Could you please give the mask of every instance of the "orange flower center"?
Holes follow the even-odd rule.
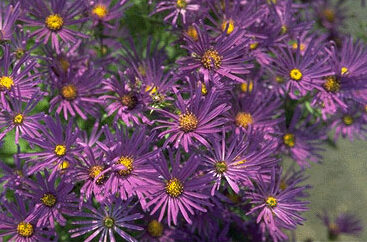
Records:
[[[179,116],[179,125],[182,130],[187,133],[188,132],[194,131],[197,128],[198,124],[198,120],[195,114],[194,114],[190,112],[185,112],[187,113],[181,114]]]

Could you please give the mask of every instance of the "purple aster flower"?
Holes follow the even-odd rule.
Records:
[[[33,207],[24,198],[17,195],[15,195],[15,203],[6,201],[1,203],[5,208],[6,212],[1,214],[0,215],[0,231],[1,229],[0,237],[10,236],[9,241],[26,242],[35,241],[57,241],[57,235],[53,229],[42,226],[36,225],[34,220],[28,220],[31,213],[28,208]]]
[[[132,122],[137,124],[144,123],[150,123],[149,119],[143,114],[147,109],[146,105],[150,98],[148,93],[144,92],[146,91],[137,90],[136,83],[133,82],[131,83],[127,81],[125,75],[121,72],[119,72],[119,78],[112,77],[111,79],[107,79],[104,83],[106,92],[112,92],[100,97],[101,99],[106,101],[106,107],[107,115],[110,116],[116,112],[114,119],[115,122],[120,119],[128,126],[132,126]]]
[[[103,25],[109,28],[115,28],[109,22],[114,19],[121,18],[124,13],[124,11],[126,7],[125,4],[129,1],[127,0],[118,0],[120,1],[114,3],[110,0],[98,0],[94,1],[90,1],[89,12],[90,10],[90,15],[93,21],[93,26],[95,26],[99,23],[103,23]]]
[[[203,98],[201,92],[201,88],[196,88],[194,93],[191,94],[191,98],[188,100],[184,100],[178,90],[174,89],[175,94],[177,98],[176,106],[179,110],[179,115],[162,109],[155,109],[161,113],[165,120],[155,120],[161,124],[155,129],[162,129],[169,128],[166,130],[161,132],[158,137],[161,138],[168,134],[169,136],[164,143],[164,147],[171,143],[174,143],[174,147],[182,146],[187,153],[190,146],[197,142],[197,141],[207,147],[211,147],[210,146],[206,139],[211,135],[221,131],[219,127],[225,123],[225,120],[219,116],[229,109],[226,103],[218,104],[215,102],[218,92],[213,91]]]
[[[175,230],[178,232],[184,230],[188,231],[193,237],[195,241],[215,241],[220,240],[221,236],[217,237],[220,229],[222,228],[221,224],[224,224],[223,228],[230,225],[229,214],[224,205],[225,200],[221,199],[219,192],[214,196],[210,197],[210,201],[215,205],[208,208],[208,212],[198,212],[192,216],[192,224],[185,224],[181,225],[179,230]],[[225,233],[222,235],[224,236],[227,234]]]
[[[24,107],[20,94],[20,90],[18,88],[18,94],[16,95],[13,94],[9,99],[9,105],[4,105],[3,111],[0,111],[0,129],[6,128],[0,133],[0,140],[9,132],[15,129],[15,143],[19,145],[19,135],[27,135],[30,137],[35,138],[40,136],[38,129],[39,121],[44,118],[44,113],[39,113],[31,115],[30,112],[32,112],[35,107],[43,97],[40,93],[35,93],[27,102]],[[16,92],[13,89],[12,92]]]
[[[359,236],[361,233],[363,229],[362,225],[361,220],[357,218],[358,217],[354,215],[349,213],[342,213],[338,215],[334,221],[331,221],[330,217],[326,211],[325,210],[323,214],[319,214],[318,216],[323,222],[326,227],[327,225],[328,233],[328,238],[332,241],[337,240],[340,234],[347,234],[355,236]]]
[[[297,36],[301,31],[308,30],[312,28],[312,22],[303,20],[303,21],[300,20],[300,16],[295,13],[299,11],[297,8],[301,7],[305,8],[307,6],[296,4],[291,0],[280,1],[277,5],[270,3],[269,6],[269,12],[272,22],[268,23],[269,25],[273,25],[277,34],[280,35]]]
[[[138,46],[141,48],[146,48],[145,52],[140,49],[138,49],[130,35],[127,39],[128,43],[127,45],[123,45],[122,47],[124,51],[124,56],[121,56],[127,64],[125,68],[131,68],[133,73],[141,80],[144,81],[146,74],[146,67],[152,70],[163,69],[163,63],[167,58],[164,48],[159,48],[158,46],[159,42],[154,43],[150,37],[147,41],[146,46]]]
[[[157,160],[154,161],[152,165],[155,167],[159,175],[156,179],[156,183],[149,186],[153,190],[151,200],[148,202],[147,207],[152,207],[151,215],[156,213],[160,209],[158,221],[162,221],[163,217],[167,214],[167,222],[170,227],[172,222],[177,226],[178,217],[179,213],[183,215],[184,219],[191,225],[192,221],[189,214],[193,215],[195,214],[194,210],[198,210],[205,213],[208,210],[203,206],[211,206],[210,202],[206,201],[209,197],[206,192],[208,184],[211,180],[207,175],[195,176],[194,175],[200,162],[197,158],[192,155],[189,158],[181,168],[180,165],[181,155],[178,151],[175,158],[173,152],[169,151],[169,161],[172,168],[170,173],[167,162],[162,152]]]
[[[228,223],[223,226],[223,228],[222,228],[218,225],[211,227],[210,235],[208,236],[199,233],[195,233],[189,229],[185,228],[180,230],[176,230],[176,239],[179,241],[193,241],[197,242],[202,241],[223,242],[228,242],[232,240],[228,237],[228,235],[230,224]]]
[[[107,173],[103,173],[104,170],[107,169],[107,164],[102,160],[104,153],[102,152],[95,152],[89,147],[85,147],[83,154],[77,161],[67,174],[68,177],[72,179],[73,182],[82,182],[83,184],[80,190],[80,207],[84,201],[88,201],[93,195],[99,201],[103,201],[105,198],[105,183],[108,178],[109,174]]]
[[[311,122],[309,115],[305,120],[302,120],[302,111],[297,108],[292,117],[291,121],[287,127],[283,126],[281,127],[280,138],[280,146],[282,151],[290,155],[292,159],[298,163],[302,168],[310,166],[308,161],[317,162],[321,160],[322,156],[318,153],[323,150],[320,146],[322,145],[323,141],[327,139],[326,133],[321,127],[319,121]]]
[[[365,139],[367,130],[365,126],[366,123],[364,118],[361,114],[360,110],[363,110],[360,104],[350,101],[348,104],[348,110],[342,110],[334,116],[331,122],[330,128],[335,130],[334,140],[336,140],[340,137],[347,138],[352,141],[356,138]]]
[[[18,154],[13,155],[13,160],[15,167],[10,167],[0,160],[0,168],[2,171],[2,177],[0,178],[0,182],[5,188],[7,187],[16,191],[22,187],[26,178],[25,176],[27,173],[27,168],[24,164],[23,166]]]
[[[344,110],[344,111],[348,109],[349,100],[354,100],[358,102],[364,102],[367,96],[364,93],[366,89],[366,84],[363,79],[357,78],[353,78],[337,75],[329,76],[324,78],[324,82],[322,86],[324,90],[317,93],[314,98],[311,104],[315,107],[320,109],[324,120],[328,120],[328,115],[332,115],[340,110]]]
[[[241,130],[245,131],[250,128],[254,130],[267,130],[267,132],[273,132],[276,126],[283,121],[283,116],[282,118],[283,111],[280,107],[283,105],[280,99],[270,91],[264,88],[256,86],[254,90],[247,94],[243,97],[239,97],[233,96],[232,103],[232,107],[226,115],[226,117],[229,121],[228,125],[234,129],[237,134]],[[249,89],[251,87],[251,83],[247,84]]]
[[[36,60],[32,58],[28,55],[24,55],[20,60],[17,59],[13,56],[11,56],[10,46],[6,44],[3,48],[4,52],[3,59],[0,63],[0,88],[1,102],[3,106],[7,106],[6,105],[3,100],[5,100],[5,96],[8,95],[14,99],[14,94],[18,95],[20,91],[20,95],[24,101],[30,99],[35,93],[39,92],[37,85],[40,81],[38,79],[40,75],[39,73],[34,73],[33,71],[36,64]],[[12,88],[16,90],[15,92],[11,92]]]
[[[90,63],[88,63],[89,60],[86,54],[81,50],[86,43],[81,40],[76,41],[78,42],[72,44],[68,43],[62,43],[61,48],[62,52],[58,54],[55,53],[51,47],[47,45],[43,47],[44,54],[46,57],[48,72],[50,76],[49,80],[46,81],[51,83],[55,79],[60,78],[67,75],[67,72],[71,72],[78,73],[78,75],[82,75],[85,71],[89,69]]]
[[[164,67],[163,62],[167,57],[163,49],[157,46],[158,43],[153,45],[151,39],[148,39],[145,53],[145,57],[140,56],[137,51],[134,43],[130,37],[129,40],[129,49],[127,46],[123,46],[124,51],[126,52],[124,59],[127,63],[130,78],[137,78],[141,83],[141,88],[150,95],[151,99],[151,103],[154,105],[158,105],[163,102],[172,99],[167,95],[174,85],[171,72],[166,72]]]
[[[318,21],[321,25],[323,27],[327,29],[331,32],[332,35],[340,29],[344,24],[346,18],[346,14],[348,11],[344,1],[339,1],[335,2],[335,3],[329,0],[317,0],[311,2],[311,6],[314,11],[315,16]]]
[[[323,91],[322,84],[324,84],[324,77],[331,76],[335,73],[331,70],[329,62],[329,56],[325,54],[325,45],[323,44],[315,45],[315,39],[313,39],[306,48],[304,54],[302,55],[300,50],[301,46],[298,40],[297,44],[298,47],[295,55],[289,46],[285,49],[281,48],[274,50],[276,57],[273,63],[273,68],[275,68],[277,73],[283,80],[285,89],[291,98],[297,99],[316,89]]]
[[[87,36],[70,28],[66,28],[69,26],[84,22],[87,19],[83,18],[75,19],[76,16],[80,15],[85,8],[83,1],[73,1],[68,3],[64,0],[53,0],[49,1],[39,0],[26,0],[29,5],[29,16],[22,17],[21,20],[25,22],[29,26],[40,27],[32,33],[31,37],[36,36],[36,42],[40,42],[42,39],[44,44],[47,44],[50,38],[52,47],[58,55],[60,52],[60,48],[59,37],[64,42],[68,42],[77,43],[77,38],[75,37],[87,38]]]
[[[163,223],[163,221],[159,222],[156,217],[157,216],[153,216],[145,215],[145,219],[144,234],[142,234],[140,238],[139,236],[139,241],[146,242],[174,242],[176,238],[174,237],[175,233],[175,229],[172,227],[168,227],[166,223]]]
[[[263,5],[258,5],[257,8],[264,8],[267,13],[261,16],[261,20],[256,21],[253,25],[249,26],[248,31],[250,31],[246,35],[251,39],[249,43],[250,50],[250,54],[255,50],[259,49],[266,53],[269,51],[268,47],[276,47],[285,46],[284,42],[289,40],[289,36],[282,31],[282,29],[278,14],[277,14],[275,9],[267,3],[263,3]],[[278,2],[278,3],[283,5],[286,1]]]
[[[215,190],[219,190],[223,176],[225,178],[229,185],[235,193],[239,193],[240,190],[239,185],[243,182],[251,183],[249,179],[255,179],[259,174],[260,170],[266,168],[266,166],[271,167],[275,165],[277,161],[276,159],[269,156],[275,151],[276,145],[268,145],[260,151],[258,145],[260,143],[259,136],[250,141],[250,136],[257,136],[250,134],[247,136],[241,132],[238,134],[233,133],[231,137],[226,140],[226,136],[223,130],[221,141],[213,138],[211,142],[212,144],[212,149],[210,149],[208,154],[202,156],[208,173],[212,175],[215,181],[211,191],[211,195],[214,196]]]
[[[25,54],[30,56],[31,51],[32,51],[38,47],[39,45],[35,43],[35,44],[30,45],[30,37],[29,31],[26,31],[18,26],[16,28],[15,34],[16,34],[11,43],[10,43],[12,51],[12,55],[16,57],[17,59],[21,59]]]
[[[186,45],[182,47],[188,50],[189,56],[181,58],[177,62],[179,65],[181,71],[186,71],[190,72],[198,69],[204,76],[204,82],[208,83],[209,80],[213,80],[214,76],[218,75],[222,77],[226,77],[231,80],[238,82],[245,82],[243,78],[237,75],[245,74],[249,73],[249,69],[253,67],[252,64],[245,63],[249,60],[246,56],[246,44],[249,40],[244,37],[244,32],[239,29],[234,30],[230,35],[227,35],[228,27],[227,25],[227,30],[221,33],[221,35],[214,39],[210,37],[208,32],[204,25],[202,29],[195,25],[194,26],[198,34],[198,41],[193,40],[189,35],[185,34],[184,39],[186,41]]]
[[[60,182],[56,184],[57,176],[51,177],[46,169],[44,171],[44,177],[39,173],[36,174],[36,181],[31,180],[27,180],[25,186],[24,190],[21,191],[21,194],[31,199],[35,205],[27,219],[29,221],[38,220],[37,226],[45,226],[50,225],[53,229],[56,222],[65,227],[67,219],[62,215],[71,215],[75,213],[78,201],[75,194],[71,192],[73,188],[72,184],[66,182],[64,178],[61,178]]]
[[[104,133],[107,139],[103,142],[98,142],[99,146],[103,149],[106,154],[105,156],[109,163],[109,168],[105,170],[102,174],[109,172],[111,172],[105,184],[104,192],[106,196],[118,193],[121,197],[124,200],[135,195],[137,195],[142,206],[145,210],[145,202],[144,195],[147,191],[139,188],[144,186],[149,187],[149,183],[158,176],[154,168],[147,162],[156,155],[156,151],[150,152],[149,148],[153,143],[155,135],[146,136],[146,129],[136,129],[130,136],[127,129],[115,126],[115,133],[112,135],[107,126],[104,126]]]
[[[12,39],[14,26],[17,19],[20,13],[20,4],[18,1],[14,6],[9,4],[8,6],[5,6],[5,2],[1,2],[0,5],[0,41],[8,41]]]
[[[289,46],[291,46],[294,53],[296,53],[298,48],[298,44],[301,46],[299,47],[301,55],[304,55],[305,51],[309,45],[311,43],[312,43],[316,46],[317,46],[325,42],[327,36],[324,34],[318,32],[306,31],[301,31],[299,35],[294,39],[290,41]]]
[[[205,84],[203,80],[203,75],[197,72],[193,72],[184,76],[175,76],[173,80],[182,80],[184,83],[184,85],[180,85],[181,92],[185,93],[189,93],[197,89],[201,90],[201,96],[205,97],[212,92],[216,92],[217,96],[215,101],[219,103],[228,103],[231,96],[229,94],[233,89],[233,85],[226,85],[222,83],[223,79],[218,76],[214,77],[213,82],[208,82],[210,83]],[[178,88],[178,86],[174,86],[173,88]]]
[[[367,49],[364,43],[360,41],[354,42],[353,37],[346,37],[343,42],[341,48],[333,48],[330,54],[332,58],[334,70],[336,75],[342,77],[346,77],[353,78],[365,75],[367,74]]]
[[[268,184],[259,178],[254,191],[247,192],[247,196],[255,206],[247,214],[258,213],[256,223],[264,222],[271,235],[276,235],[273,233],[278,233],[281,227],[285,227],[293,230],[298,224],[302,224],[304,220],[299,214],[307,210],[307,202],[299,201],[298,197],[300,193],[304,191],[306,187],[299,187],[294,184],[288,187],[284,190],[280,190],[280,174],[273,169],[271,180]],[[272,236],[275,241],[276,239]]]
[[[78,114],[82,119],[86,120],[88,114],[94,117],[99,116],[99,108],[98,104],[104,102],[96,96],[102,92],[100,86],[101,81],[103,78],[101,74],[95,70],[90,69],[86,71],[80,76],[76,73],[68,72],[65,77],[63,76],[60,78],[55,78],[53,83],[52,88],[58,90],[58,95],[53,98],[50,102],[50,111],[56,109],[57,114],[63,113],[66,120],[68,119],[68,114],[74,117]]]
[[[164,1],[159,1],[151,15],[164,11],[170,11],[170,12],[164,19],[164,21],[168,21],[170,19],[172,19],[171,25],[177,25],[177,21],[180,14],[181,15],[183,24],[185,24],[186,23],[187,15],[194,12],[199,11],[202,7],[198,2],[197,0],[162,0]]]
[[[98,38],[92,38],[84,41],[85,45],[78,51],[87,55],[87,58],[91,58],[92,63],[96,66],[101,67],[106,71],[109,72],[108,65],[113,64],[119,63],[121,56],[116,54],[116,50],[122,48],[122,43],[121,39],[125,39],[129,36],[126,28],[122,26],[122,21],[115,21],[115,28],[105,28],[100,25],[97,26],[97,30],[95,32]]]
[[[124,231],[125,229],[136,230],[142,230],[142,227],[132,224],[136,220],[140,219],[144,216],[139,213],[133,213],[135,205],[131,205],[131,199],[124,201],[119,198],[111,197],[97,209],[90,204],[83,205],[85,210],[74,215],[81,216],[84,220],[74,221],[71,224],[76,225],[79,227],[69,230],[72,238],[73,238],[92,232],[94,232],[84,241],[92,241],[97,236],[99,236],[99,241],[116,241],[115,234],[116,233],[123,239],[130,242],[138,241]]]
[[[207,15],[208,19],[211,23],[215,25],[214,31],[218,31],[223,32],[226,30],[228,35],[232,33],[236,29],[241,29],[246,30],[257,21],[261,18],[264,13],[264,8],[260,8],[256,2],[246,2],[245,5],[241,6],[241,2],[237,0],[235,1],[225,0],[220,4],[226,7],[223,8],[215,5],[213,0],[213,2],[208,1],[209,5],[213,11],[213,15]]]
[[[289,240],[288,236],[283,232],[284,227],[287,227],[283,225],[282,223],[283,227],[281,227],[281,222],[280,224],[279,220],[276,220],[275,223],[276,226],[272,225],[270,225],[264,222],[260,222],[259,224],[259,228],[261,235],[262,241],[266,241],[266,240],[269,236],[267,235],[270,235],[271,239],[275,242],[281,241],[285,241]],[[292,229],[288,227],[284,229]]]
[[[80,157],[80,149],[76,142],[78,135],[78,129],[73,130],[73,123],[71,119],[66,126],[62,124],[60,119],[57,115],[55,120],[49,116],[44,116],[45,125],[38,125],[42,137],[33,137],[26,135],[22,137],[31,144],[39,146],[43,151],[32,153],[26,153],[20,154],[20,158],[26,158],[26,162],[34,165],[29,168],[28,174],[32,174],[45,168],[49,168],[52,169],[51,177],[53,177],[61,164],[66,160],[68,162],[75,163],[75,157]]]
[[[250,41],[248,42],[246,47],[249,49],[249,56],[253,58],[259,63],[263,66],[268,66],[271,62],[272,61],[270,56],[268,50],[269,41],[265,39],[265,37],[261,35],[257,36],[260,34],[253,34],[255,35],[250,35]]]

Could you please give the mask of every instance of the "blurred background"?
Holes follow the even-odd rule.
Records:
[[[297,228],[296,233],[296,241],[327,241],[327,231],[321,220],[317,218],[317,214],[325,210],[333,217],[342,212],[350,212],[356,214],[362,221],[364,226],[364,230],[359,238],[341,235],[337,241],[367,241],[367,145],[366,141],[356,141],[352,142],[341,139],[336,143],[336,147],[325,146],[326,151],[322,153],[324,158],[322,164],[313,164],[305,173],[310,177],[306,182],[314,187],[309,191],[310,210],[304,214],[307,220],[304,225]],[[346,0],[345,6],[348,11],[345,15],[349,16],[346,20],[346,25],[342,27],[346,33],[351,33],[353,36],[367,40],[367,7],[361,8],[361,0]],[[336,5],[340,0],[335,0]]]
[[[316,215],[325,209],[332,216],[345,212],[350,212],[356,214],[362,221],[364,226],[364,230],[360,238],[340,235],[339,241],[367,241],[367,149],[367,145],[365,141],[352,141],[339,139],[335,148],[328,146],[323,154],[324,160],[322,164],[312,164],[312,167],[305,172],[310,177],[306,182],[314,187],[309,191],[310,195],[309,199],[311,203],[309,206],[310,210],[304,214],[307,220],[303,226],[299,226],[296,231],[296,237],[297,241],[305,241],[309,239],[313,241],[327,241],[327,233],[326,228],[321,221]]]

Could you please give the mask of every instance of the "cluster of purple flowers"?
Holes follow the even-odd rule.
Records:
[[[139,48],[128,33],[121,18],[134,1],[88,0],[12,0],[0,2],[0,141],[14,142],[17,149],[9,166],[2,162],[0,221],[0,236],[16,241],[57,241],[60,236],[56,231],[59,226],[72,238],[80,237],[86,240],[113,241],[123,239],[129,241],[229,241],[236,233],[239,239],[283,241],[287,239],[289,232],[305,221],[301,214],[307,210],[307,188],[303,171],[313,162],[322,161],[321,152],[331,130],[337,137],[367,138],[367,45],[341,33],[339,27],[345,17],[341,6],[334,6],[327,0],[314,0],[312,4],[287,0],[176,0],[150,1],[151,17],[159,19],[176,38],[174,44],[183,49],[184,55],[169,57],[159,41],[148,37],[144,47]],[[326,214],[323,219],[334,237],[341,233],[358,234],[362,228],[352,215],[344,215],[331,224]],[[286,155],[292,158],[291,169],[283,169]],[[325,32],[315,31],[315,20]]]

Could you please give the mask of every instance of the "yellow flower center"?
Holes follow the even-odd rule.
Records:
[[[18,169],[14,171],[14,175],[15,173],[17,177],[18,176],[23,177],[23,173],[22,170],[18,170]]]
[[[290,147],[294,147],[295,145],[295,138],[294,134],[288,133],[283,136],[283,140],[284,144]]]
[[[22,221],[24,222],[20,222],[17,226],[17,232],[20,236],[25,237],[31,237],[33,235],[34,231],[33,225],[29,224],[31,223],[26,222]]]
[[[65,170],[69,168],[70,167],[70,163],[67,161],[65,160],[59,164],[58,167],[60,170]]]
[[[161,237],[163,233],[164,228],[163,224],[156,220],[153,220],[149,222],[147,228],[148,233],[153,237]]]
[[[186,0],[177,0],[176,4],[177,8],[182,9],[186,8],[187,4]]]
[[[335,15],[334,10],[330,9],[331,8],[328,8],[324,9],[322,13],[326,19],[326,20],[330,22],[334,22],[335,18]]]
[[[284,78],[280,76],[276,76],[275,81],[280,84],[283,83],[284,83]]]
[[[238,195],[234,193],[231,193],[226,195],[233,203],[239,203],[241,201],[241,197]]]
[[[227,29],[227,32],[225,33],[229,34],[232,33],[235,27],[234,23],[235,22],[231,19],[227,20],[224,20],[221,25],[221,28],[223,32],[226,30],[226,27]],[[227,27],[228,26],[228,29]]]
[[[341,70],[341,75],[349,74],[348,73],[349,69],[346,67],[342,67]]]
[[[103,223],[104,221],[104,226],[108,228],[112,228],[114,225],[114,219],[108,216],[104,218]]]
[[[286,25],[282,25],[281,28],[281,34],[286,34],[288,31],[288,27]]]
[[[329,233],[329,239],[330,241],[334,241],[337,240],[338,235],[340,232],[339,226],[335,223],[334,222],[330,223],[328,227]]]
[[[134,159],[132,157],[128,156],[121,156],[117,163],[122,165],[126,168],[118,171],[118,172],[121,176],[125,176],[130,175],[134,168],[133,165]]]
[[[282,179],[280,183],[279,187],[281,190],[285,190],[288,186],[286,182]]]
[[[59,156],[63,156],[65,155],[67,150],[65,145],[56,145],[55,149],[54,150],[55,154]]]
[[[199,39],[198,34],[198,33],[195,27],[191,25],[191,26],[188,27],[186,31],[186,34],[190,36],[194,41],[197,41]]]
[[[269,196],[266,200],[266,204],[271,207],[273,208],[277,206],[277,199],[271,196]]]
[[[254,85],[253,81],[249,81],[249,82],[242,83],[241,86],[241,91],[244,92],[252,92],[253,88],[253,83]]]
[[[289,74],[290,78],[296,81],[297,81],[301,80],[303,75],[301,71],[299,69],[295,68],[291,70]]]
[[[292,48],[295,50],[299,49],[298,48],[298,43],[296,42],[292,44]],[[305,44],[301,43],[300,44],[300,50],[303,51],[304,51],[306,47]]]
[[[179,116],[179,125],[181,129],[182,130],[187,133],[188,132],[194,131],[197,128],[198,124],[198,120],[195,114],[194,114],[190,112],[185,112],[187,113],[181,114]]]
[[[47,193],[45,193],[41,199],[41,201],[45,206],[49,207],[53,207],[56,203],[57,202],[56,198],[53,194]]]
[[[146,69],[141,63],[138,67],[138,71],[144,78],[146,75]]]
[[[57,31],[61,29],[64,23],[63,18],[58,14],[52,14],[48,16],[45,21],[45,24],[48,29],[53,31]]]
[[[227,166],[225,162],[224,161],[220,161],[215,163],[215,167],[216,173],[221,174],[227,171]]]
[[[205,69],[212,69],[213,67],[216,69],[217,69],[221,66],[222,60],[222,58],[217,51],[213,49],[210,49],[206,51],[201,58],[201,62]]]
[[[176,178],[171,178],[166,184],[166,188],[165,186],[166,193],[170,196],[174,198],[176,198],[182,194],[183,192],[183,188],[184,188],[182,183]]]
[[[10,90],[11,88],[14,84],[14,83],[13,79],[9,76],[2,76],[0,79],[0,89],[5,89]]]
[[[324,89],[328,91],[329,92],[334,92],[334,93],[339,91],[340,89],[340,83],[336,78],[335,76],[329,76],[325,78],[325,81],[323,85]]]
[[[150,95],[153,95],[157,93],[158,88],[155,86],[153,86],[147,85],[145,89],[145,92],[149,92]]]
[[[367,104],[365,105],[364,106],[364,110],[367,114]]]
[[[19,48],[15,50],[15,55],[17,59],[18,59],[22,58],[25,52],[23,49]]]
[[[259,44],[258,42],[254,42],[250,44],[250,49],[253,50],[257,49],[257,48]]]
[[[103,44],[104,45],[101,45],[99,49],[100,51],[102,56],[106,55],[107,54],[109,49],[108,50],[108,46],[107,46]]]
[[[242,157],[237,157],[236,160],[240,160],[232,164],[235,166],[239,166],[244,164],[248,161],[245,159],[240,158]]]
[[[273,4],[271,3],[276,4],[277,2],[277,0],[267,0],[268,5],[269,4]]]
[[[352,122],[354,121],[352,116],[348,115],[345,115],[343,118],[343,123],[348,126],[354,123]]]
[[[254,122],[252,115],[249,113],[240,112],[236,115],[235,120],[236,125],[241,127],[246,128]]]
[[[69,69],[70,65],[69,61],[65,58],[63,57],[62,57],[59,59],[59,63],[63,71],[65,72]]]
[[[108,13],[108,9],[105,5],[101,4],[97,4],[92,10],[92,13],[98,17],[98,18],[103,19]]]
[[[96,183],[98,184],[102,184],[104,180],[104,175],[99,176],[100,174],[104,169],[102,166],[96,165],[95,166],[91,166],[89,169],[89,177],[94,180],[96,178],[97,178]]]
[[[61,90],[61,94],[64,99],[65,97],[65,99],[70,101],[75,99],[77,96],[77,90],[75,86],[71,84],[68,85],[64,86],[63,86]]]
[[[14,124],[18,125],[23,123],[24,117],[22,114],[16,114],[18,115],[14,116],[13,120]]]
[[[206,87],[205,83],[201,82],[199,82],[201,85],[201,92],[203,96],[207,95],[208,91]]]
[[[130,93],[131,94],[127,94],[121,97],[121,101],[122,105],[126,107],[130,110],[134,109],[135,108],[137,104],[137,99],[135,95],[134,97],[134,95]]]
[[[157,103],[163,102],[165,100],[165,96],[164,95],[157,92],[158,93],[153,94],[152,97],[153,101]]]

